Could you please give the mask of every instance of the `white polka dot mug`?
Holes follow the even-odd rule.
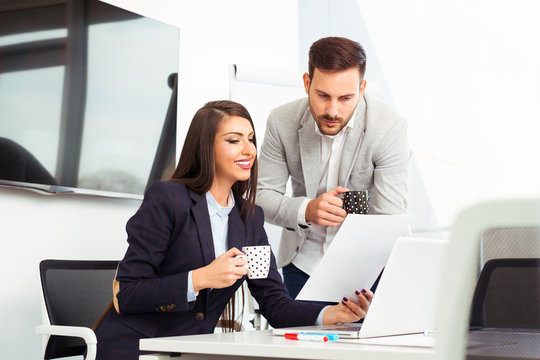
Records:
[[[246,257],[248,270],[248,279],[256,279],[267,278],[268,276],[270,265],[270,259],[271,249],[269,245],[262,246],[246,246],[242,247],[242,251],[246,253]]]

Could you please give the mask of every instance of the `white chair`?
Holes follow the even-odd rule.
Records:
[[[473,297],[474,283],[479,255],[480,241],[484,233],[490,229],[540,227],[540,199],[519,199],[487,202],[478,204],[466,209],[460,213],[456,219],[449,238],[448,247],[443,260],[443,266],[444,272],[437,302],[437,329],[435,351],[437,359],[452,360],[465,359],[466,351],[467,332],[469,324],[469,314]]]

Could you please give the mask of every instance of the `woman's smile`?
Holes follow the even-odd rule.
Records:
[[[244,160],[235,161],[236,166],[237,165],[244,170],[249,170],[251,167],[251,159],[242,159]]]

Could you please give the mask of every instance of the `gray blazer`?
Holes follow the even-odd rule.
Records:
[[[316,133],[307,98],[302,98],[274,109],[268,117],[265,138],[260,151],[259,162],[259,173],[256,202],[264,211],[267,222],[283,227],[277,261],[278,267],[283,267],[291,263],[303,244],[308,229],[297,224],[298,212],[303,199],[315,199],[320,176],[321,156],[320,136]],[[354,126],[347,135],[341,159],[338,184],[353,190],[369,190],[370,200],[370,214],[394,214],[406,212],[407,196],[408,164],[410,157],[410,151],[406,135],[407,123],[384,104],[365,96],[358,104]],[[292,185],[292,197],[284,195],[289,177]]]

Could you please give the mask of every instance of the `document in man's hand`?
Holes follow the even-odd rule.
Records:
[[[304,300],[334,302],[338,302],[345,296],[355,300],[354,290],[363,288],[370,289],[385,265],[394,244],[398,237],[408,235],[409,214],[393,215],[376,215],[348,214],[332,242],[312,274],[296,298],[298,300]]]

